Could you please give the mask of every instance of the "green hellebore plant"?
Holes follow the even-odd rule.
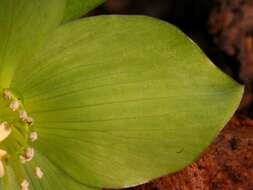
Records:
[[[0,103],[0,190],[89,190],[103,188],[117,188],[133,186],[181,169],[194,160],[210,143],[232,115],[237,107],[241,98],[243,88],[216,68],[195,44],[176,28],[169,24],[155,19],[142,16],[101,16],[82,19],[69,22],[103,2],[99,0],[0,0],[0,87],[1,92]]]

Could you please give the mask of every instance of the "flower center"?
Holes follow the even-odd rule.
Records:
[[[5,167],[10,161],[19,162],[23,164],[27,163],[27,162],[31,161],[34,155],[34,150],[31,146],[32,142],[36,141],[38,137],[37,133],[33,130],[33,118],[29,116],[20,97],[18,97],[15,93],[8,89],[0,89],[0,94],[3,94],[0,97],[0,177],[3,177],[5,174]],[[39,167],[37,167],[36,170],[39,171],[39,178],[41,178],[43,174]],[[27,184],[25,180],[22,185]]]
[[[20,98],[18,97],[8,89],[4,89],[2,92],[2,96],[0,96],[0,110],[1,108],[0,115],[0,149],[5,150],[8,154],[4,157],[6,162],[10,157],[14,157],[18,158],[24,151],[28,147],[29,141],[29,135],[33,132],[32,126],[33,120],[27,113]]]

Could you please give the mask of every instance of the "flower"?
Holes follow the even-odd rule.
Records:
[[[196,46],[182,32],[170,25],[144,16],[103,16],[88,18],[67,22],[103,1],[53,0],[0,0],[0,176],[0,189],[23,190],[53,190],[57,189],[72,190],[88,190],[100,188],[112,188],[127,187],[143,183],[154,178],[180,169],[192,161],[207,146],[233,113],[239,102],[242,92],[242,87],[217,70]]]

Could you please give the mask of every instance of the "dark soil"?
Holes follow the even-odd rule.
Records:
[[[233,117],[214,142],[201,156],[196,162],[187,167],[183,170],[175,174],[166,176],[144,185],[128,189],[131,190],[253,190],[253,120],[240,117]]]

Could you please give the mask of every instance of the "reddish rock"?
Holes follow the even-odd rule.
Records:
[[[218,6],[214,9],[210,16],[209,20],[210,32],[214,37],[216,44],[230,56],[234,56],[241,62],[240,75],[241,79],[245,82],[249,82],[253,80],[253,0],[215,0],[218,2]]]

